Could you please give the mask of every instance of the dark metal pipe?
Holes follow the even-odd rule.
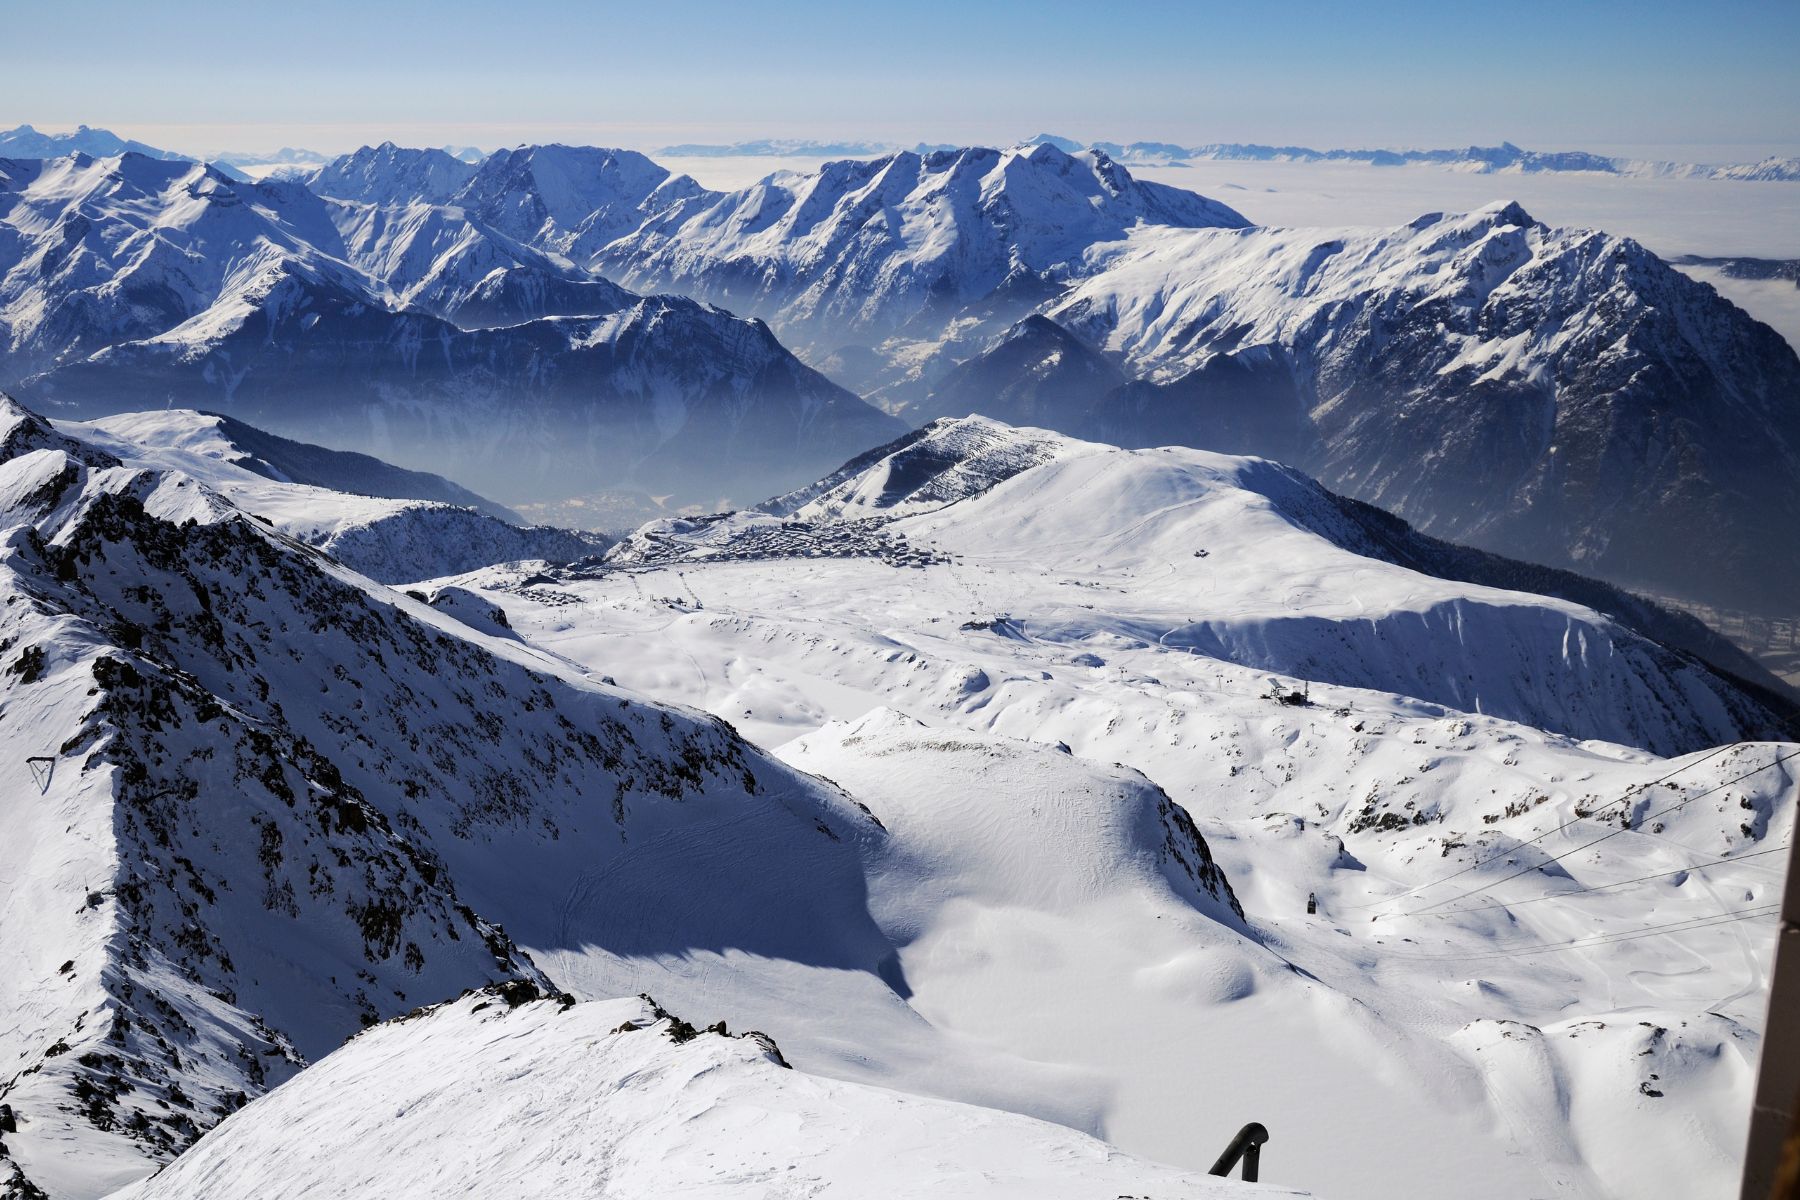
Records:
[[[1269,1140],[1269,1133],[1261,1123],[1252,1122],[1243,1126],[1212,1167],[1209,1173],[1214,1176],[1227,1176],[1241,1158],[1243,1168],[1241,1178],[1245,1181],[1254,1182],[1258,1181],[1261,1146]]]

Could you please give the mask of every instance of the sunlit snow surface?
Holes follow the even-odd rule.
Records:
[[[1515,201],[1550,226],[1596,228],[1637,239],[1659,255],[1744,256],[1786,259],[1800,257],[1800,199],[1790,184],[1745,181],[1616,177],[1595,173],[1477,174],[1432,167],[1374,167],[1357,164],[1196,160],[1184,166],[1130,165],[1133,176],[1195,191],[1232,206],[1262,226],[1400,226],[1429,211],[1466,212],[1500,201]],[[1800,290],[1789,283],[1721,279],[1716,271],[1692,267],[1688,272],[1716,286],[1728,298],[1800,347]],[[820,165],[817,158],[720,157],[658,159],[664,166],[714,189],[742,188],[776,170],[813,171]]]
[[[1519,845],[1679,766],[1618,743],[1665,737],[1638,690],[1672,698],[1681,691],[1631,656],[1630,634],[1564,603],[1440,581],[1351,555],[1306,526],[1303,499],[1251,461],[1197,453],[1068,446],[1001,484],[883,525],[888,557],[835,558],[819,528],[868,546],[866,523],[832,526],[829,499],[769,557],[734,557],[737,537],[785,519],[747,513],[721,523],[652,529],[620,549],[622,561],[664,561],[590,576],[525,582],[516,571],[464,577],[534,642],[617,679],[619,685],[712,710],[799,767],[842,785],[888,827],[868,854],[871,915],[900,947],[899,994],[872,991],[865,980],[727,952],[646,957],[599,951],[546,957],[551,976],[582,996],[650,989],[673,1007],[770,1029],[798,1066],[833,1076],[1008,1107],[1100,1133],[1135,1154],[1204,1167],[1243,1120],[1263,1120],[1274,1134],[1264,1178],[1333,1195],[1679,1197],[1722,1194],[1734,1179],[1762,1017],[1770,926],[1764,918],[1591,944],[1673,922],[1762,910],[1776,894],[1792,817],[1792,767],[1783,764],[1715,792],[1538,873],[1504,877],[1620,827],[1582,820],[1537,845]],[[1153,877],[1133,830],[1157,785],[1187,807],[1247,912],[1247,928]],[[1766,764],[1791,748],[1752,744],[1705,758],[1632,802],[1633,820]],[[1473,709],[1554,726],[1603,712],[1617,719],[1609,742],[1579,742]],[[1310,706],[1279,705],[1270,694],[1300,687],[1297,676],[1375,683],[1382,690],[1312,683]],[[889,495],[908,509],[904,484],[846,479],[837,499]]]
[[[431,1200],[456,1195],[638,1199],[673,1195],[708,1200],[771,1197],[1069,1200],[1144,1194],[1171,1200],[1219,1200],[1294,1195],[1288,1189],[1235,1184],[1138,1160],[1071,1131],[1006,1114],[828,1080],[783,1068],[755,1040],[705,1033],[677,1046],[647,1003],[633,999],[563,1007],[544,999],[513,1007],[491,995],[478,995],[367,1033],[241,1115],[163,1174],[117,1195],[119,1200],[192,1200],[196,1197],[258,1197],[262,1200]]]

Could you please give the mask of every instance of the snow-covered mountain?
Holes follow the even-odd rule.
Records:
[[[1459,216],[1431,214],[1399,229],[1192,231],[1148,228],[1134,232],[1123,252],[1060,299],[1048,315],[1152,385],[1097,405],[1096,422],[1078,430],[1133,446],[1173,442],[1276,455],[1314,472],[1330,486],[1393,511],[1430,533],[1625,583],[1763,611],[1785,612],[1800,580],[1800,564],[1773,550],[1800,521],[1800,358],[1777,334],[1626,238],[1545,227],[1511,204]]]
[[[122,138],[108,130],[81,125],[73,131],[58,133],[42,133],[27,123],[0,132],[0,158],[32,159],[55,158],[80,153],[95,157],[107,157],[130,153],[161,159],[189,159],[193,157],[162,150],[134,140]]]
[[[128,156],[0,164],[0,324],[9,345],[2,383],[60,416],[91,418],[160,401],[223,412],[286,436],[368,451],[407,466],[441,472],[508,500],[558,500],[605,483],[710,506],[790,487],[901,427],[802,365],[759,323],[677,297],[642,298],[571,269],[456,209],[418,205],[393,210],[324,200],[294,183],[236,184],[203,167]],[[444,317],[500,328],[460,329]],[[544,318],[574,310],[581,320]]]
[[[1525,149],[1506,141],[1499,145],[1433,149],[1347,148],[1321,150],[1305,146],[1234,143],[1211,143],[1189,146],[1163,142],[1138,141],[1127,144],[1101,141],[1091,144],[1118,161],[1133,165],[1179,165],[1190,161],[1339,162],[1384,167],[1424,165],[1477,174],[1533,174],[1579,172],[1631,177],[1757,180],[1792,180],[1800,177],[1800,162],[1773,156],[1755,163],[1701,164],[1638,159],[1579,151],[1541,151]],[[1032,140],[1074,151],[1083,143],[1050,135],[1040,135]]]
[[[866,844],[871,914],[896,943],[910,1009],[957,1031],[959,1053],[1005,1050],[971,1082],[920,1078],[921,1046],[877,1008],[834,1002],[821,1032],[816,998],[771,969],[773,995],[737,995],[731,957],[694,964],[676,981],[642,964],[623,979],[682,1010],[769,1030],[797,1066],[1098,1127],[1129,1152],[1200,1167],[1246,1118],[1271,1125],[1263,1178],[1349,1198],[1412,1192],[1466,1196],[1692,1197],[1734,1182],[1762,1010],[1762,957],[1795,795],[1795,745],[1720,745],[1776,715],[1746,690],[1589,607],[1402,565],[1394,528],[1274,464],[1187,451],[1124,451],[973,419],[943,423],[756,512],[646,526],[603,565],[529,578],[502,568],[451,581],[500,605],[517,635],[658,697],[709,708],[794,764],[842,785],[882,821],[884,836]],[[1188,814],[1243,921],[1191,888],[1182,900],[1159,795]],[[1401,1186],[1388,1137],[1410,1134]],[[1622,743],[1692,752],[1669,761]],[[615,977],[571,989],[605,995]]]
[[[1048,145],[1004,150],[975,148],[922,155],[904,152],[872,161],[838,160],[809,175],[778,174],[738,193],[699,196],[670,207],[597,254],[594,264],[629,287],[680,290],[771,321],[788,338],[825,351],[849,341],[872,342],[898,334],[942,339],[952,324],[973,315],[1011,323],[1077,275],[1092,246],[1117,240],[1138,224],[1237,229],[1248,222],[1232,209],[1190,192],[1137,180],[1101,152],[1070,155]]]
[[[1126,385],[1127,379],[1119,367],[1058,324],[1039,314],[1030,315],[1008,330],[989,347],[946,373],[932,388],[928,397],[907,410],[908,416],[922,420],[979,413],[1009,424],[1075,431],[1087,430],[1096,400]]]
[[[1126,143],[1102,140],[1091,142],[1045,133],[1023,140],[1023,146],[1048,145],[1070,154],[1092,148],[1123,164],[1153,166],[1180,165],[1191,161],[1340,162],[1386,167],[1426,165],[1473,173],[1531,174],[1565,172],[1587,172],[1632,177],[1666,177],[1751,180],[1800,180],[1800,160],[1772,156],[1754,163],[1700,164],[1638,159],[1579,151],[1541,151],[1525,149],[1512,144],[1430,149],[1362,148],[1318,149],[1306,146],[1216,142],[1196,145],[1143,140]],[[662,147],[658,153],[672,157],[876,157],[904,150],[902,145],[876,141],[823,142],[792,139],[759,139],[727,144],[679,144]],[[957,147],[942,145],[919,145],[912,152],[923,154]]]
[[[609,541],[596,535],[548,527],[525,527],[515,515],[439,477],[399,469],[370,457],[287,441],[225,417],[179,410],[162,410],[63,424],[63,431],[109,452],[127,465],[183,472],[288,536],[320,549],[360,573],[385,583],[405,583],[523,559],[565,563],[604,551]]]
[[[1778,181],[1785,182],[1800,181],[1800,158],[1772,156],[1754,163],[1734,164],[1714,169],[1708,177],[1752,181]]]
[[[322,166],[332,160],[331,156],[307,149],[285,146],[271,152],[226,151],[210,156],[209,161],[233,167],[260,167],[283,166],[306,167]],[[38,157],[49,157],[53,155],[41,155]]]
[[[1632,616],[1698,630],[1673,615],[1597,586],[1595,597],[1620,600],[1629,615],[1617,620],[1571,602],[1504,591],[1457,576],[1532,581],[1531,568],[1421,539],[1381,511],[1336,496],[1297,472],[1270,462],[1175,448],[1129,452],[974,417],[941,421],[851,463],[836,475],[744,514],[647,526],[608,553],[621,566],[723,560],[785,538],[885,540],[916,553],[923,533],[954,556],[965,543],[981,556],[1057,566],[1061,546],[1130,577],[1134,605],[1180,604],[1186,619],[1158,634],[1159,643],[1265,671],[1397,694],[1567,733],[1674,753],[1741,737],[1770,737],[1800,709],[1647,640],[1625,623]],[[997,599],[985,617],[1019,627],[1028,612]],[[1114,628],[1119,637],[1141,636],[1149,617],[1133,616]],[[1749,666],[1717,641],[1701,641],[1736,665]],[[1057,638],[1062,617],[1052,617],[1043,637]]]
[[[231,466],[278,483],[302,485],[365,497],[427,501],[471,508],[501,520],[519,523],[516,514],[441,476],[399,468],[371,456],[317,446],[279,437],[219,414],[167,409],[150,412],[126,413],[70,429],[77,437],[115,436],[146,450],[181,452],[182,460],[162,465],[178,468],[219,489],[235,477],[228,472],[210,472],[198,459]]]
[[[518,242],[582,265],[605,244],[635,229],[648,216],[684,199],[715,197],[686,176],[677,176],[636,151],[550,144],[503,149],[472,164],[441,150],[401,148],[387,142],[379,147],[366,147],[330,162],[309,184],[318,195],[376,205],[447,204],[464,211],[471,219]]]
[[[603,316],[629,308],[639,298],[615,285],[529,247],[469,216],[464,208],[413,201],[404,205],[334,204],[331,212],[343,239],[345,256],[379,286],[393,307],[426,311],[464,329],[517,325],[546,316]]]
[[[873,974],[891,950],[854,901],[860,873],[843,840],[870,818],[837,792],[772,762],[715,720],[640,702],[512,639],[493,637],[356,575],[246,515],[191,476],[131,466],[7,404],[0,495],[6,530],[6,724],[21,766],[0,788],[0,880],[0,1104],[6,1105],[3,1170],[58,1198],[98,1196],[143,1174],[242,1103],[368,1024],[490,981],[548,983],[532,959],[593,945],[622,950],[677,935],[778,952],[805,906],[808,960]],[[609,865],[631,883],[637,915],[613,900],[588,911],[571,905]],[[725,887],[747,911],[661,909],[701,887]],[[630,860],[637,844],[688,847],[645,880]]]
[[[0,161],[0,331],[7,353],[0,361],[0,387],[64,363],[77,361],[118,342],[156,336],[220,303],[247,294],[273,274],[303,274],[354,292],[362,285],[356,272],[332,253],[337,237],[324,203],[295,185],[241,185],[200,164],[127,154],[107,159],[78,154],[56,159]]]
[[[773,1043],[713,1028],[699,1030],[644,998],[570,1005],[498,987],[374,1028],[234,1118],[156,1178],[117,1194],[117,1200],[154,1200],[229,1195],[294,1200],[378,1195],[388,1200],[429,1200],[459,1192],[542,1200],[575,1196],[683,1196],[724,1200],[769,1193],[772,1176],[784,1194],[845,1198],[1080,1200],[1099,1195],[1154,1195],[1172,1200],[1219,1200],[1296,1195],[1284,1189],[1240,1184],[1140,1161],[1068,1129],[998,1112],[829,1080],[788,1069]]]
[[[496,228],[520,240],[558,253],[579,265],[587,265],[600,248],[637,228],[647,216],[684,201],[708,201],[715,196],[687,177],[675,175],[636,151],[544,144],[499,151],[484,160],[474,176],[456,197],[456,202]]]
[[[370,204],[407,204],[418,201],[430,204],[446,203],[474,176],[476,168],[441,149],[399,147],[390,141],[329,160],[309,180],[309,187],[321,196]]]

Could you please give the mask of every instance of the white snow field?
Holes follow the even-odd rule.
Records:
[[[1579,604],[1430,577],[1372,556],[1366,529],[1312,480],[1267,461],[1181,449],[1127,451],[975,417],[943,421],[754,511],[648,524],[596,562],[497,566],[415,584],[426,604],[358,575],[231,503],[232,487],[297,529],[359,502],[329,491],[255,492],[213,427],[182,413],[60,430],[9,403],[0,448],[6,580],[3,725],[16,764],[0,794],[0,1102],[7,1106],[0,1183],[85,1200],[138,1184],[143,1196],[443,1194],[451,1174],[479,1193],[529,1157],[540,1194],[642,1194],[660,1186],[710,1194],[1232,1195],[1253,1192],[1196,1178],[1246,1120],[1270,1127],[1262,1178],[1324,1196],[1679,1198],[1723,1194],[1735,1176],[1760,1033],[1772,906],[1792,825],[1798,746],[1732,741],[1774,719],[1751,692]],[[767,1031],[796,1072],[765,1062],[759,1043],[612,1033],[645,991],[696,1024]],[[476,1000],[345,1042],[361,1027],[486,984],[563,990],[585,1004],[476,1012]],[[419,553],[456,532],[420,523]]]
[[[972,418],[934,426],[926,453],[878,458],[750,513],[649,525],[611,552],[608,568],[535,575],[502,567],[446,580],[497,602],[521,636],[633,691],[715,712],[793,765],[841,785],[882,824],[852,833],[873,920],[898,952],[878,991],[867,976],[723,949],[540,948],[519,938],[552,980],[585,999],[648,990],[677,1011],[769,1031],[797,1067],[826,1076],[1013,1109],[1102,1135],[1132,1154],[1203,1169],[1244,1120],[1269,1125],[1263,1179],[1334,1196],[1681,1198],[1726,1194],[1735,1181],[1762,1020],[1772,909],[1793,821],[1796,746],[1733,744],[1733,701],[1715,678],[1579,605],[1427,577],[1353,552],[1316,485],[1273,464],[1185,450],[1121,451]],[[671,844],[586,879],[567,910],[578,916],[632,903],[638,879],[697,851]]]
[[[1298,1195],[1287,1189],[1232,1182],[1149,1163],[1070,1130],[1005,1113],[830,1080],[787,1069],[758,1039],[681,1030],[641,998],[565,1006],[551,999],[509,1003],[489,990],[371,1030],[237,1115],[160,1175],[115,1195],[115,1200],[195,1200],[253,1196],[263,1200],[431,1200],[451,1196],[511,1196],[521,1200],[792,1197],[1066,1200],[1143,1194],[1173,1200],[1221,1200]]]

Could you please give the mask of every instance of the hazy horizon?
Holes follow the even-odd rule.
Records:
[[[1116,131],[1074,132],[1045,124],[1020,133],[981,137],[798,133],[709,126],[661,131],[605,126],[522,125],[508,128],[515,136],[495,138],[488,127],[463,125],[389,127],[375,124],[350,128],[235,125],[151,125],[93,117],[53,122],[18,114],[0,116],[0,131],[28,125],[45,134],[69,133],[84,125],[172,152],[206,158],[224,154],[268,155],[284,149],[307,150],[331,156],[387,141],[411,147],[473,147],[485,153],[517,145],[557,143],[618,147],[648,153],[679,145],[727,145],[771,139],[833,143],[938,144],[1007,146],[1045,133],[1085,143],[1170,142],[1190,147],[1208,143],[1289,145],[1321,150],[1346,149],[1426,150],[1499,145],[1504,141],[1539,152],[1583,151],[1618,157],[1701,163],[1739,162],[1800,154],[1800,139],[1723,142],[1538,143],[1515,136],[1411,141],[1367,139],[1338,141],[1301,137],[1275,140],[1236,136],[1225,130],[1204,138],[1181,138]],[[221,137],[220,129],[243,134],[235,140]]]
[[[153,9],[119,0],[57,6],[0,2],[16,56],[0,86],[0,124],[62,129],[84,123],[181,153],[269,152],[286,145],[335,154],[377,141],[493,148],[535,140],[646,147],[773,138],[1006,144],[1044,131],[1083,140],[1267,143],[1335,147],[1435,148],[1494,143],[1706,162],[1800,153],[1800,76],[1790,65],[1800,34],[1800,4],[1737,0],[1700,9],[1671,2],[1566,4],[1524,0],[1498,19],[1491,8],[1452,11],[1416,0],[1352,7],[1305,0],[1247,14],[1233,5],[1150,0],[1106,9],[1060,0],[971,6],[928,0],[897,9],[796,0],[754,13],[720,0],[676,0],[653,11],[569,0],[522,0],[503,9],[469,0],[371,6],[326,0],[301,8],[172,0]]]

